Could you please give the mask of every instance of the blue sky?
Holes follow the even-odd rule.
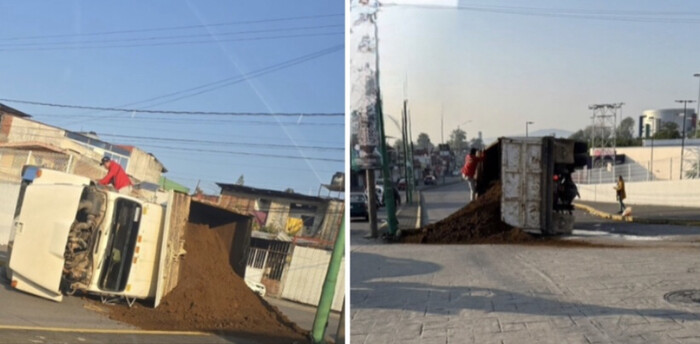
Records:
[[[344,113],[344,5],[342,1],[249,1],[248,2],[214,1],[133,1],[108,2],[78,1],[57,2],[29,1],[0,3],[3,25],[0,37],[0,98],[104,107],[147,108],[153,110],[206,111],[221,112]],[[213,182],[234,183],[242,174],[248,186],[282,190],[290,186],[298,192],[316,194],[320,183],[329,183],[333,172],[344,170],[344,117],[275,118],[153,115],[56,108],[1,101],[8,105],[30,114],[37,120],[72,130],[97,132],[107,142],[136,145],[158,157],[169,171],[168,177],[193,188],[200,179],[205,192],[219,192]],[[280,69],[204,93],[181,99],[165,98],[143,103],[137,102],[271,67]],[[294,159],[203,152],[202,150],[233,151],[299,157]],[[123,136],[150,137],[200,141],[233,142],[241,144],[224,144],[138,139]],[[280,64],[317,52],[321,55],[290,66]],[[279,145],[275,147],[244,145],[249,143]],[[342,160],[338,161],[307,160],[302,157]],[[183,152],[177,148],[197,149]]]
[[[459,2],[460,9],[454,6],[440,7],[406,6],[407,0],[387,0],[397,6],[384,6],[378,15],[381,82],[385,112],[398,118],[402,101],[407,93],[413,121],[414,140],[420,131],[428,133],[434,143],[440,142],[440,113],[444,113],[444,136],[447,141],[450,132],[460,124],[471,139],[480,130],[486,139],[509,135],[524,135],[526,121],[533,121],[530,131],[554,128],[575,131],[590,124],[590,104],[623,102],[622,115],[637,119],[645,109],[677,107],[676,99],[698,100],[698,79],[692,76],[700,71],[700,2],[682,1],[555,1],[551,0]],[[386,134],[396,136],[400,132],[390,123]],[[566,12],[579,17],[564,16],[560,10],[575,10]],[[411,0],[413,4],[430,2]]]

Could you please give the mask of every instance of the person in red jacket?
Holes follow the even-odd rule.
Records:
[[[132,183],[122,167],[117,163],[113,161],[108,157],[103,157],[101,161],[100,165],[105,167],[108,171],[107,175],[99,181],[99,184],[104,185],[112,184],[116,190],[120,193],[125,194],[131,194],[131,187]]]
[[[467,180],[469,184],[470,188],[471,201],[476,200],[476,181],[475,176],[478,165],[480,163],[484,160],[484,155],[477,156],[477,150],[473,147],[465,158],[465,163],[461,171],[463,178]]]

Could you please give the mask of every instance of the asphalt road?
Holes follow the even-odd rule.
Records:
[[[14,290],[9,285],[4,276],[4,268],[0,268],[0,306],[0,343],[144,343],[233,343],[238,344],[257,343],[264,341],[276,343],[276,339],[252,338],[246,334],[162,333],[140,330],[132,326],[111,320],[105,315],[99,312],[87,302],[78,297],[65,297],[61,303],[57,303]],[[268,302],[274,305],[290,319],[304,329],[312,329],[316,308],[271,298],[267,298]],[[331,313],[326,334],[327,338],[334,338],[337,332],[339,317],[339,313]],[[4,261],[6,252],[0,252],[0,260]]]
[[[272,305],[276,307],[291,320],[295,322],[300,328],[311,331],[316,313],[316,308],[314,307],[271,297],[266,297],[265,300]],[[335,339],[337,332],[339,322],[340,314],[336,312],[332,312],[330,315],[325,337]]]

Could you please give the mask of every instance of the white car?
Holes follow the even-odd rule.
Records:
[[[261,283],[256,282],[248,280],[245,280],[246,285],[254,292],[259,295],[259,296],[264,297],[266,293],[266,286]]]

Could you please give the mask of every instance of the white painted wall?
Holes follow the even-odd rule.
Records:
[[[0,182],[0,245],[7,245],[13,222],[15,209],[20,187],[20,184],[8,182]]]
[[[626,182],[625,185],[627,197],[624,201],[625,205],[660,205],[694,207],[700,207],[700,179],[691,179],[687,180],[658,181],[646,182]],[[603,202],[617,202],[613,183],[604,184],[577,185],[582,200],[586,201]]]
[[[281,296],[286,299],[310,305],[317,306],[319,301],[331,256],[331,252],[325,250],[296,246],[293,253],[290,265],[286,273]],[[332,306],[332,310],[341,311],[344,297],[345,273],[345,260],[342,260],[340,268],[335,290]]]

